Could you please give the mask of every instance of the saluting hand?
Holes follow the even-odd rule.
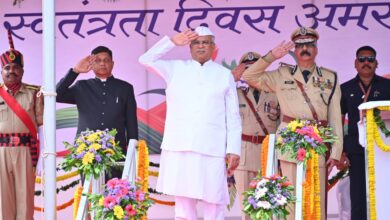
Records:
[[[239,81],[243,74],[245,70],[246,66],[246,64],[244,63],[239,64],[236,68],[235,67],[232,71],[233,76],[235,81]]]
[[[74,72],[79,73],[85,73],[89,72],[92,68],[93,62],[94,62],[96,58],[94,55],[90,55],[80,60],[73,69]]]
[[[188,45],[191,41],[195,40],[198,36],[198,34],[190,29],[188,29],[184,31],[178,34],[177,34],[171,38],[172,42],[177,46],[183,46]]]
[[[285,43],[285,41],[283,41],[273,49],[272,50],[271,52],[273,56],[277,59],[278,59],[284,56],[289,53],[290,50],[294,47],[294,43],[291,41]]]
[[[235,169],[238,167],[240,159],[240,156],[233,154],[227,154],[226,158],[228,163],[227,172],[227,176],[229,177],[233,175]]]

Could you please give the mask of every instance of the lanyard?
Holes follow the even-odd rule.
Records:
[[[363,97],[363,102],[361,103],[363,103],[367,102],[372,86],[372,82],[368,89],[369,90],[365,91],[364,87],[361,81],[359,81],[359,86],[363,94],[362,99]],[[360,112],[360,119],[364,118],[362,117],[366,115],[366,111],[364,110]]]
[[[364,87],[362,83],[363,82],[359,82],[359,86],[363,94],[362,99],[363,97],[363,103],[367,102],[367,100],[369,96],[372,86],[372,82],[368,89],[369,90],[365,91]]]

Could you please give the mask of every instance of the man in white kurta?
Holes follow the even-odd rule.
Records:
[[[167,111],[160,163],[160,169],[157,184],[157,190],[166,194],[175,196],[175,219],[197,220],[196,205],[199,200],[204,204],[204,219],[217,220],[224,219],[224,210],[228,201],[227,175],[231,175],[239,163],[241,139],[241,124],[238,106],[238,101],[234,79],[229,70],[211,60],[211,56],[215,47],[214,36],[207,27],[198,27],[195,31],[187,30],[178,34],[171,38],[166,36],[157,43],[139,58],[139,62],[145,66],[150,71],[156,73],[164,79],[167,85],[166,92]],[[177,46],[182,46],[190,44],[192,60],[160,60],[162,56]],[[226,170],[226,160],[229,162]]]

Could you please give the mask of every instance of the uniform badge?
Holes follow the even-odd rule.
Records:
[[[249,52],[247,56],[247,60],[251,61],[255,59],[255,57],[253,53],[251,52]]]
[[[316,76],[314,76],[313,79],[313,86],[316,87],[320,87],[320,78]]]
[[[307,34],[307,31],[305,27],[301,27],[299,32],[301,36],[302,34],[303,36]]]
[[[11,61],[15,60],[16,58],[15,54],[11,51],[10,52],[9,57]]]
[[[380,94],[381,93],[377,90],[375,90],[373,96],[374,97],[378,97]]]
[[[239,104],[239,106],[240,108],[245,107],[246,107],[246,104]]]
[[[284,84],[294,84],[294,81],[290,80],[286,81],[284,81]]]

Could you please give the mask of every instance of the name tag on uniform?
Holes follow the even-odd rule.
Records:
[[[242,107],[246,107],[246,104],[239,104],[240,109]]]
[[[290,80],[288,81],[284,81],[284,84],[294,84],[294,81]]]

